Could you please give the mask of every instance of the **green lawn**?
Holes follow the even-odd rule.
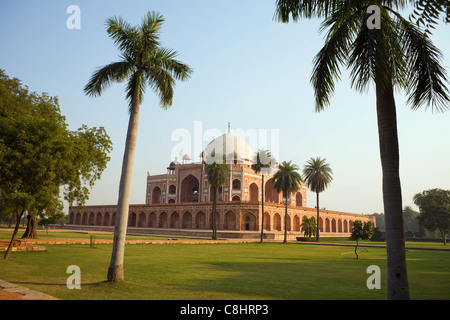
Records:
[[[354,260],[353,247],[271,243],[244,243],[240,244],[174,244],[126,245],[125,270],[126,283],[112,284],[105,282],[112,246],[103,244],[91,249],[88,245],[46,245],[47,250],[40,252],[12,252],[10,260],[0,260],[0,279],[16,283],[64,299],[166,299],[170,300],[199,299],[218,300],[227,299],[386,299],[386,249],[372,248],[361,248],[360,260]],[[430,250],[407,250],[408,272],[412,299],[450,299],[450,252]],[[69,290],[66,286],[68,265],[78,265],[81,270],[81,290]],[[369,290],[365,284],[369,275],[366,271],[369,265],[378,265],[381,269],[381,290]]]

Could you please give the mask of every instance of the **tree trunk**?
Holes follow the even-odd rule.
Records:
[[[316,237],[316,241],[319,242],[320,224],[320,219],[319,221],[320,216],[319,201],[319,192],[316,192],[316,199],[317,217],[317,226]]]
[[[356,240],[355,253],[357,261],[358,259],[359,261],[359,257],[357,253],[358,244],[358,240]]]
[[[24,210],[16,209],[16,221],[15,226],[10,242],[6,251],[4,255],[4,259],[8,259],[13,246],[15,241],[18,230],[20,225],[20,221],[22,217]]]
[[[395,103],[392,85],[384,89],[378,84],[376,88],[378,125],[380,151],[383,179],[383,198],[384,206],[387,249],[388,293],[388,299],[393,300],[410,299],[409,292],[405,252],[404,232],[402,208],[402,199],[399,172],[399,153]]]
[[[260,243],[262,243],[263,242],[264,232],[263,233],[264,227],[264,174],[262,174],[262,208],[261,225],[261,236]]]
[[[22,234],[22,239],[38,239],[37,228],[37,217],[35,216],[31,216],[29,213],[27,216],[27,226],[25,231],[23,235]]]
[[[217,196],[217,187],[214,186],[213,189],[213,199],[212,218],[212,240],[216,240],[217,239],[216,228],[216,214]]]
[[[125,243],[128,219],[130,194],[131,193],[132,179],[138,128],[139,112],[139,105],[140,101],[138,93],[133,98],[129,121],[123,160],[121,177],[120,181],[117,210],[115,220],[114,236],[113,247],[110,265],[108,271],[107,278],[109,282],[120,282],[124,281],[124,276],[123,267]]]

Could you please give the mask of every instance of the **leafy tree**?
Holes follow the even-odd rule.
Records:
[[[275,160],[269,150],[261,149],[256,154],[252,166],[251,166],[255,173],[261,173],[262,179],[262,188],[261,215],[261,234],[260,243],[264,242],[263,241],[264,233],[264,195],[265,197],[264,190],[264,183],[265,185],[264,177],[266,174],[270,174],[275,164]]]
[[[432,109],[439,111],[447,110],[450,99],[446,84],[447,80],[444,67],[440,64],[441,53],[433,44],[427,34],[411,21],[402,17],[399,11],[406,8],[408,4],[415,5],[417,1],[330,0],[307,1],[303,0],[277,0],[276,16],[280,22],[288,22],[291,16],[294,21],[304,18],[323,18],[322,30],[328,29],[325,45],[316,56],[311,81],[314,88],[316,101],[316,111],[321,111],[330,104],[330,98],[333,94],[336,80],[340,79],[340,68],[342,64],[350,69],[352,87],[361,92],[373,84],[375,89],[381,162],[382,166],[384,210],[386,222],[386,231],[388,262],[388,299],[409,299],[409,290],[406,265],[403,223],[401,190],[399,172],[399,153],[394,88],[404,89],[409,97],[408,101],[414,110],[425,104],[431,105]],[[379,11],[380,28],[369,28],[367,23],[373,11],[370,7],[376,4]]]
[[[357,220],[353,222],[353,226],[351,234],[350,239],[356,241],[355,252],[356,258],[359,259],[359,257],[357,253],[357,249],[359,244],[359,241],[364,240],[370,239],[374,231],[373,230],[372,222],[368,221],[364,223],[364,226],[361,220]]]
[[[319,226],[320,216],[319,197],[319,193],[323,192],[326,189],[333,179],[332,176],[333,172],[328,163],[325,163],[326,159],[322,159],[318,157],[309,159],[304,167],[303,172],[303,178],[306,182],[311,191],[316,192],[316,200],[317,218],[316,220],[318,225],[316,235],[316,241],[319,241],[320,233]]]
[[[403,210],[403,215],[404,225],[405,235],[410,234],[414,234],[419,232],[419,225],[418,220],[419,212],[418,212],[414,210],[409,206],[405,206]]]
[[[140,25],[133,27],[121,18],[114,17],[106,20],[107,34],[112,38],[121,52],[120,61],[111,63],[96,70],[83,90],[87,95],[93,97],[101,95],[111,82],[120,82],[127,81],[126,90],[126,98],[129,103],[129,110],[130,114],[123,160],[114,233],[114,239],[112,255],[107,277],[109,282],[120,282],[124,280],[123,265],[126,233],[136,145],[139,114],[139,109],[144,97],[146,86],[150,86],[160,98],[160,105],[164,110],[172,105],[174,90],[175,80],[187,80],[192,71],[188,66],[175,59],[178,55],[176,51],[161,47],[159,37],[161,28],[164,21],[163,16],[155,12],[148,12],[144,17]]]
[[[307,218],[303,219],[301,226],[301,231],[304,232],[305,238],[306,236],[310,238],[311,238],[311,236],[315,235],[317,231],[317,225],[315,220],[314,217],[309,217],[311,218]]]
[[[303,181],[301,175],[297,172],[298,166],[290,162],[283,161],[283,163],[279,165],[278,171],[273,175],[274,183],[274,187],[279,194],[281,192],[283,196],[285,205],[284,234],[284,239],[283,243],[287,243],[287,225],[288,207],[288,203],[292,193],[297,192],[300,188],[301,184]]]
[[[72,134],[67,128],[64,117],[60,113],[58,102],[57,98],[50,97],[46,94],[29,93],[27,88],[23,87],[18,79],[10,79],[4,72],[0,70],[0,197],[3,205],[1,207],[2,214],[15,217],[16,223],[9,247],[5,253],[4,259],[8,258],[11,249],[16,237],[21,218],[26,212],[33,220],[40,213],[51,215],[62,213],[63,206],[60,200],[60,191],[63,186],[63,197],[68,200],[70,205],[76,200],[82,206],[89,195],[89,190],[80,182],[86,179],[90,180],[91,186],[100,175],[106,166],[111,143],[103,128],[99,129],[85,129],[100,135],[101,139],[92,142],[93,146],[92,151],[99,149],[103,151],[95,154],[95,158],[88,156],[86,162],[77,161],[80,153],[73,149],[81,149],[82,143],[71,139]],[[93,170],[97,174],[90,176]],[[95,165],[96,169],[92,170]]]
[[[446,236],[450,231],[450,190],[437,189],[426,190],[421,193],[417,193],[413,198],[414,203],[420,208],[419,223],[422,225],[428,230],[432,232],[439,230],[440,233],[443,240],[444,246],[447,243]]]
[[[211,185],[212,189],[213,202],[212,215],[212,239],[215,240],[217,239],[217,223],[216,219],[217,215],[217,194],[219,187],[223,186],[229,181],[231,169],[230,170],[230,165],[226,163],[226,157],[220,154],[215,155],[215,152],[210,156],[215,159],[212,161],[207,161],[204,165],[204,169],[207,176],[208,183]]]

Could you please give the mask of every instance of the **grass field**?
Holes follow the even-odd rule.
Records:
[[[0,260],[0,279],[41,291],[61,299],[128,299],[171,300],[274,299],[292,300],[303,299],[386,299],[386,253],[384,248],[361,248],[359,260],[354,259],[353,247],[314,245],[291,243],[286,244],[276,243],[182,244],[171,244],[127,245],[125,253],[125,284],[112,284],[105,282],[112,246],[104,244],[91,248],[87,245],[46,245],[47,250],[39,252],[13,252],[9,260]],[[407,250],[408,274],[412,299],[450,300],[450,252],[431,250]],[[81,270],[81,290],[69,290],[65,283],[69,276],[66,272],[68,265],[78,265]],[[365,273],[370,265],[378,265],[381,270],[381,289],[369,290],[365,283],[370,274]]]

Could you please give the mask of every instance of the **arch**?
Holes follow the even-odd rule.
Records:
[[[291,231],[292,230],[291,223],[291,218],[289,214],[288,214],[286,215],[284,216],[286,217],[283,217],[284,222],[286,223],[285,227],[287,231]]]
[[[184,213],[182,219],[182,228],[191,229],[192,229],[192,214],[188,211]]]
[[[259,189],[256,183],[252,183],[249,188],[249,201],[252,202],[258,202],[259,200]]]
[[[337,230],[336,220],[333,218],[332,217],[331,224],[331,232],[336,232]]]
[[[325,221],[325,232],[330,232],[330,222],[329,218],[326,218]]]
[[[79,211],[76,215],[75,223],[76,225],[80,225],[81,223],[81,217],[82,219],[81,214]]]
[[[235,190],[241,190],[241,180],[237,179],[234,179],[232,183],[232,189]]]
[[[106,212],[103,218],[103,221],[102,225],[106,226],[110,226],[110,214],[107,212]]]
[[[295,215],[294,217],[294,221],[293,225],[294,223],[293,231],[300,231],[300,219],[298,215]]]
[[[145,225],[146,216],[145,213],[141,212],[139,215],[138,220],[137,227],[144,227]]]
[[[181,184],[181,187],[180,202],[198,202],[199,190],[199,181],[194,175],[190,174],[188,176],[184,178]]]
[[[173,211],[170,217],[170,228],[176,228],[176,229],[180,228],[179,220],[179,216],[178,212],[175,211],[174,213]]]
[[[175,199],[171,198],[168,200],[168,203],[176,203]]]
[[[204,212],[201,211],[197,213],[195,219],[195,227],[198,229],[206,229],[206,216]]]
[[[159,227],[162,228],[167,228],[168,226],[168,216],[166,212],[162,212],[159,217]]]
[[[232,201],[240,201],[240,196],[233,196],[232,199]]]
[[[301,207],[303,206],[303,197],[301,193],[302,192],[297,192],[296,195],[296,206]]]
[[[343,232],[342,227],[342,220],[340,219],[339,218],[337,224],[338,228],[337,232],[340,233],[342,233]]]
[[[242,218],[242,230],[248,230],[246,231],[253,230],[257,230],[256,225],[256,217],[251,213],[246,213]]]
[[[274,228],[275,230],[280,231],[281,231],[281,217],[277,212],[274,216],[274,222],[273,220]]]
[[[155,186],[152,191],[152,199],[151,203],[153,204],[157,204],[161,202],[161,189],[157,186]]]
[[[89,215],[89,217],[88,224],[90,225],[94,225],[95,223],[95,215],[92,211]]]
[[[172,195],[176,194],[176,186],[172,184],[172,185],[169,186],[168,193],[170,194],[174,194]]]
[[[320,232],[324,232],[324,226],[322,217],[320,217],[319,220],[319,230]]]
[[[135,227],[136,225],[136,214],[133,212],[130,214],[128,226],[131,227]]]
[[[236,230],[236,214],[232,211],[227,211],[224,217],[224,229],[229,230]]]
[[[347,220],[345,220],[344,219],[343,224],[344,233],[348,233],[348,227]]]
[[[271,218],[269,213],[267,212],[265,212],[264,215],[264,229],[268,231],[272,230],[271,229]]]
[[[274,179],[272,178],[265,183],[265,202],[278,203],[279,203],[279,195],[276,190],[274,186]]]
[[[157,226],[156,221],[157,223],[156,219],[157,220],[156,214],[155,212],[151,212],[149,216],[149,218],[147,222],[147,227],[155,227]]]

